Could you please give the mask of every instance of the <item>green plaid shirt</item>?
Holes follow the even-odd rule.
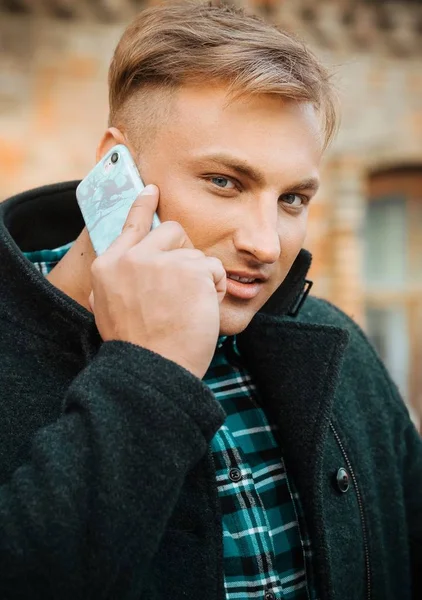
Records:
[[[227,600],[247,600],[256,598],[260,600],[314,600],[311,581],[311,551],[298,496],[291,481],[289,481],[276,439],[276,427],[269,423],[261,406],[258,392],[249,374],[242,364],[235,337],[221,337],[213,360],[203,380],[209,386],[227,414],[225,422],[211,442],[222,514],[225,588]],[[71,244],[59,248],[27,253],[27,257],[43,275],[47,275],[68,250]]]

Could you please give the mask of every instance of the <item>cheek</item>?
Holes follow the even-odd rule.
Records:
[[[216,239],[220,237],[221,229],[215,223],[211,216],[201,205],[200,201],[195,201],[195,194],[184,186],[180,190],[175,186],[169,187],[163,185],[160,189],[160,199],[158,211],[161,221],[176,221],[181,224],[195,248],[204,251],[212,246],[216,243]]]
[[[204,250],[212,246],[225,236],[227,220],[223,212],[213,205],[212,201],[196,183],[189,178],[168,174],[160,179],[158,184],[160,191],[160,196],[158,212],[162,221],[170,220],[179,222],[185,230],[195,247],[199,249]]]
[[[160,216],[164,221],[173,220],[180,222],[182,225],[189,222],[189,219],[194,219],[195,204],[192,200],[190,190],[187,190],[185,185],[181,184],[177,177],[163,176],[156,182],[160,190],[159,209]]]
[[[289,258],[293,255],[296,256],[299,251],[303,246],[306,237],[307,229],[307,215],[303,214],[298,217],[294,217],[292,220],[284,221],[279,231],[280,231],[281,248],[282,250],[281,257]]]

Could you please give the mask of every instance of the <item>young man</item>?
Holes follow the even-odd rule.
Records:
[[[134,205],[121,236],[99,259],[95,256],[75,201],[76,182],[54,185],[22,194],[1,204],[0,341],[1,354],[0,521],[0,598],[44,599],[241,600],[245,599],[404,600],[421,598],[422,540],[422,445],[393,384],[361,331],[342,313],[324,301],[305,296],[309,255],[302,249],[309,205],[318,185],[318,162],[335,126],[332,91],[326,71],[300,42],[255,18],[222,6],[166,6],[145,11],[129,26],[117,48],[110,70],[110,126],[98,146],[98,160],[116,143],[127,144],[148,187]],[[157,209],[163,225],[150,233],[152,217]]]

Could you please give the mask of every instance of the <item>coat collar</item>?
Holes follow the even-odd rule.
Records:
[[[285,315],[296,316],[299,311],[311,288],[312,282],[306,279],[312,260],[311,254],[306,250],[302,249],[299,253],[284,281],[269,299],[259,312],[258,314],[264,314],[272,316],[280,316]]]

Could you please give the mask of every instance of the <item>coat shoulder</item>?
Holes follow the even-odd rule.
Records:
[[[370,368],[382,371],[383,375],[389,380],[388,374],[377,352],[362,329],[353,318],[349,316],[340,309],[326,300],[311,296],[308,298],[298,316],[296,321],[310,325],[339,328],[347,331],[349,340],[347,346],[346,357],[356,361],[355,366],[357,369],[366,370]]]
[[[362,331],[355,321],[335,305],[326,300],[313,296],[309,296],[307,299],[298,315],[297,320],[302,322],[346,328],[351,333],[358,333],[358,332],[366,338]]]
[[[327,301],[316,297],[309,296],[296,320],[312,325],[333,327],[340,328],[347,331],[349,339],[344,357],[342,372],[343,384],[346,383],[345,390],[353,388],[368,398],[372,397],[375,404],[381,403],[385,408],[388,404],[392,410],[408,417],[408,410],[396,386],[376,350],[360,326],[339,308]]]

